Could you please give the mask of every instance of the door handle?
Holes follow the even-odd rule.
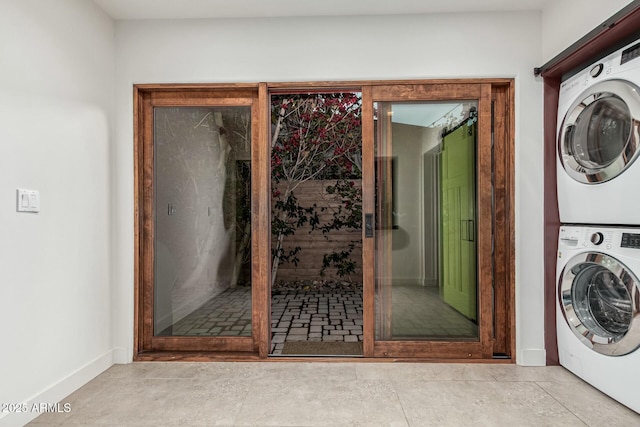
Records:
[[[460,220],[460,234],[461,240],[466,241],[473,242],[475,237],[475,227],[474,220]]]
[[[365,238],[373,238],[373,214],[369,213],[365,214]]]

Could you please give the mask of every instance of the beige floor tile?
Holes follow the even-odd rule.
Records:
[[[524,367],[512,365],[402,363],[345,363],[283,362],[210,363],[138,363],[113,367],[63,400],[73,405],[71,414],[44,414],[33,422],[33,426],[204,426],[408,426],[564,426],[640,426],[640,416],[601,393],[561,367]]]
[[[561,382],[565,382],[574,383],[582,381],[563,367],[559,366],[538,367],[520,366],[512,364],[495,364],[493,365],[485,365],[488,372],[498,381],[538,381]]]
[[[544,382],[538,382],[539,386],[552,396],[589,426],[597,427],[606,426],[618,426],[622,427],[640,426],[640,415],[629,409],[583,381],[579,380],[578,382],[572,383]]]
[[[193,378],[197,375],[199,367],[202,363],[188,362],[137,362],[132,364],[120,365],[114,365],[102,374],[101,377],[110,378],[145,378],[149,379],[174,378]]]
[[[290,379],[294,380],[296,379],[304,382],[308,381],[312,381],[319,377],[352,380],[356,380],[356,369],[357,363],[334,363],[312,362],[257,362],[252,364],[253,366],[249,377],[253,379],[274,380]]]
[[[394,381],[395,388],[411,426],[517,426],[521,427],[530,426],[584,426],[585,424],[533,382],[450,381],[421,382],[404,382]]]
[[[244,403],[242,410],[236,420],[236,426],[362,426],[373,427],[377,426],[400,427],[408,426],[401,406],[389,381],[356,381],[352,379],[329,378],[318,376],[312,381],[303,381],[292,379],[260,381],[255,384]]]
[[[427,381],[440,380],[455,381],[462,380],[485,381],[495,381],[495,379],[485,365],[475,364],[457,364],[435,363],[363,363],[357,365],[356,370],[358,379],[379,379],[403,381]]]
[[[71,413],[44,413],[39,416],[26,425],[43,426],[58,426],[65,425],[65,421],[70,417]]]
[[[99,378],[71,396],[77,403],[73,404],[71,413],[64,421],[63,425],[96,425],[100,424],[131,425],[181,426],[186,425],[233,425],[236,416],[249,390],[250,382],[240,379],[223,378],[217,379],[210,378],[206,380],[179,378],[175,379],[115,378],[107,379]],[[47,418],[36,422],[46,424]]]

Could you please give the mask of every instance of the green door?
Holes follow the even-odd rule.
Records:
[[[442,225],[442,278],[441,282],[444,301],[469,319],[477,320],[476,242],[475,179],[475,148],[477,123],[470,126],[464,124],[443,138],[441,191],[442,199],[441,211]]]

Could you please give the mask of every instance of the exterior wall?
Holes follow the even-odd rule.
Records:
[[[133,83],[350,80],[431,78],[515,77],[516,81],[516,132],[515,136],[516,198],[516,272],[517,360],[519,364],[540,365],[545,363],[543,336],[542,187],[542,81],[533,77],[532,69],[541,63],[541,14],[537,12],[441,14],[401,16],[196,20],[118,21],[116,29],[116,102],[117,106],[114,185],[117,196],[116,205],[115,251],[117,255],[114,282],[116,286],[114,327],[117,347],[127,350],[123,362],[131,360],[133,349],[133,138],[132,87]]]
[[[111,261],[112,208],[110,147],[114,104],[115,40],[113,21],[92,3],[82,0],[5,0],[0,3],[0,272],[0,322],[3,326],[0,360],[0,403],[57,402],[112,364]],[[16,212],[16,188],[40,190],[41,212],[28,214]],[[0,425],[22,425],[39,414],[0,414]]]

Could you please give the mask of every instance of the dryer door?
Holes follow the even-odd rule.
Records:
[[[640,321],[638,309],[640,300],[639,283],[635,275],[618,260],[606,254],[595,252],[587,252],[576,255],[567,263],[559,277],[559,300],[566,322],[583,343],[599,353],[614,356],[618,356],[630,353],[640,346]]]
[[[569,109],[563,121],[558,137],[558,153],[566,173],[578,182],[593,184],[604,182],[614,178],[625,170],[639,155],[640,121],[640,88],[629,81],[613,79],[600,82],[589,88],[579,96]]]

